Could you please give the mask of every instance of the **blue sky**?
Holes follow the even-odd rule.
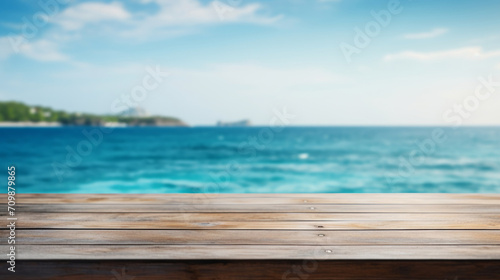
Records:
[[[155,88],[147,91],[145,98],[132,102],[155,114],[176,116],[192,124],[212,124],[219,120],[235,120],[247,118],[257,124],[268,124],[276,110],[286,110],[294,115],[293,125],[452,125],[459,116],[466,125],[500,125],[500,87],[493,81],[500,81],[500,1],[433,1],[311,0],[269,1],[235,0],[206,1],[196,0],[151,0],[111,1],[41,0],[43,7],[36,1],[0,1],[0,100],[15,100],[71,111],[102,113],[114,112],[113,105],[141,85],[149,69],[158,68],[169,73]],[[493,87],[483,86],[482,90],[488,90],[489,96],[482,98],[474,97],[476,89],[482,86],[481,78],[492,81]],[[355,45],[360,36],[367,36],[369,44]],[[346,58],[345,45],[357,51]],[[384,21],[377,20],[373,13],[387,16]],[[457,110],[465,104],[465,112]]]

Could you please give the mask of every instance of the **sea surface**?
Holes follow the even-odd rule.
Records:
[[[463,127],[459,128],[413,127],[293,127],[279,128],[259,127],[237,128],[205,127],[177,128],[144,127],[128,128],[69,127],[48,128],[0,128],[0,158],[4,171],[0,175],[1,181],[7,183],[7,166],[16,166],[16,185],[18,193],[287,193],[389,193],[398,192],[419,193],[423,192],[442,193],[500,193],[500,127]]]

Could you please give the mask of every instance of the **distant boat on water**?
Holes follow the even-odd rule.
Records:
[[[217,124],[218,127],[246,127],[251,126],[251,122],[248,120],[240,120],[242,121],[228,122],[218,121]]]

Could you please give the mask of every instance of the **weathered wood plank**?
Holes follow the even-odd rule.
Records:
[[[92,259],[109,260],[138,259],[145,260],[164,259],[177,260],[210,259],[227,259],[244,260],[257,259],[261,260],[272,259],[303,259],[326,260],[389,260],[393,259],[406,260],[468,260],[475,259],[479,260],[500,259],[500,245],[446,245],[412,246],[408,245],[400,246],[387,245],[383,246],[303,246],[251,245],[103,245],[16,245],[18,259],[25,260],[83,260]],[[0,251],[4,252],[8,250],[8,245],[0,245]],[[8,255],[2,254],[0,259],[6,260]]]
[[[22,204],[16,207],[18,212],[53,213],[65,212],[72,213],[92,212],[99,213],[128,212],[171,213],[197,212],[202,213],[206,212],[217,213],[251,212],[260,213],[258,212],[280,213],[347,213],[416,213],[483,213],[500,214],[500,205],[488,204],[483,205],[477,204],[371,204],[315,204],[314,206],[301,204],[214,204],[189,205],[169,204],[137,204],[131,205],[113,204]]]
[[[171,214],[167,213],[104,213],[100,214],[86,213],[19,213],[17,225],[19,229],[40,228],[107,229],[295,229],[299,230],[328,229],[500,229],[500,219],[498,214],[389,214],[385,213],[377,214],[358,214],[346,213],[342,214],[302,213],[186,213]]]
[[[65,228],[138,229],[228,229],[232,228],[245,229],[314,229],[319,225],[331,229],[500,229],[500,214],[437,214],[367,213],[347,213],[337,214],[315,213],[102,213],[98,214],[90,213],[18,213],[18,228]]]
[[[440,213],[254,213],[250,212],[242,213],[194,213],[189,212],[185,213],[104,213],[100,214],[90,213],[19,213],[16,215],[20,223],[50,222],[59,220],[69,222],[92,221],[114,220],[119,221],[182,221],[186,220],[195,222],[212,221],[315,221],[350,221],[354,220],[361,221],[369,220],[372,221],[376,220],[385,221],[397,220],[414,221],[447,220],[465,221],[475,219],[482,221],[487,221],[500,224],[500,214],[494,214]],[[0,216],[6,218],[6,215]],[[48,221],[40,221],[42,219]]]
[[[313,261],[291,260],[223,260],[193,261],[143,260],[73,261],[28,261],[24,260],[13,278],[12,272],[7,272],[5,265],[0,267],[0,279],[30,280],[122,280],[145,279],[153,280],[176,279],[207,280],[267,280],[271,279],[294,280],[405,280],[497,280],[500,273],[500,261],[403,261],[399,260],[387,261],[365,261],[353,260],[347,261],[331,260]]]
[[[500,245],[500,230],[450,230],[445,232],[436,230],[376,231],[365,230],[359,231],[312,231],[248,230],[48,230],[18,230],[16,234],[17,244],[26,245],[121,245],[125,244],[140,245],[156,244],[163,245],[211,245],[215,244],[222,245],[459,245],[463,244],[472,245]],[[0,244],[7,245],[8,231],[0,231]]]
[[[321,259],[342,260],[370,259],[377,260],[404,259],[412,260],[442,259],[493,259],[500,260],[500,195],[398,194],[264,194],[248,195],[230,194],[218,195],[190,194],[136,195],[22,194],[17,196],[17,256],[19,260],[35,260],[66,259],[70,260],[113,259],[142,259],[146,260],[163,259],[254,259],[258,260],[277,259]],[[5,228],[0,230],[0,250],[7,250],[6,238],[9,233]],[[6,213],[1,213],[0,218],[7,219]]]
[[[18,204],[35,204],[80,203],[89,204],[93,203],[106,204],[183,204],[273,204],[364,204],[368,203],[373,204],[480,204],[500,204],[500,194],[402,194],[398,193],[396,194],[17,194]],[[6,194],[0,194],[0,200],[5,202]]]

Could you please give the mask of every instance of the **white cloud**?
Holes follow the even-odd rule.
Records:
[[[65,61],[69,58],[58,50],[58,45],[48,40],[43,39],[32,42],[25,40],[20,36],[15,37],[0,37],[0,59],[5,59],[13,55],[18,54],[22,55],[29,58],[39,61]],[[23,42],[20,44],[16,44],[17,51],[15,51],[12,42]]]
[[[69,60],[67,56],[59,52],[57,44],[53,42],[46,40],[41,39],[32,43],[27,43],[23,44],[20,48],[20,53],[30,58],[40,61],[64,61]]]
[[[418,33],[405,34],[403,37],[407,39],[423,39],[434,38],[444,34],[448,32],[448,29],[444,28],[436,28],[432,30],[431,31]]]
[[[219,1],[214,1],[207,5],[203,5],[199,2],[195,0],[152,0],[155,2],[161,7],[160,11],[152,18],[161,25],[190,25],[202,23],[218,23],[222,21],[236,21],[260,23],[270,23],[274,19],[258,16],[255,13],[261,8],[259,4],[251,3],[240,7],[236,6],[232,6],[227,3]]]
[[[85,25],[107,21],[122,21],[130,18],[131,16],[128,11],[125,10],[121,3],[115,2],[107,4],[95,2],[88,2],[69,7],[60,14],[54,17],[52,21],[59,25],[64,29],[69,30],[75,30],[83,28]]]
[[[281,15],[272,17],[263,16],[258,14],[262,9],[261,5],[256,3],[250,3],[246,5],[230,6],[230,2],[214,1],[208,4],[204,5],[197,0],[142,0],[143,3],[155,2],[159,7],[159,11],[155,14],[144,17],[137,17],[130,21],[130,28],[121,33],[126,36],[141,37],[164,35],[176,35],[188,32],[193,26],[206,25],[223,24],[240,22],[265,25],[274,23],[282,17]]]
[[[480,47],[474,46],[476,47],[467,47],[442,51],[430,52],[404,51],[399,53],[386,55],[384,59],[388,61],[404,59],[411,60],[427,61],[431,61],[443,59],[462,59],[477,60],[496,57],[500,57],[500,50],[486,52]]]
[[[69,57],[59,51],[59,47],[66,41],[72,38],[80,38],[74,34],[68,31],[76,31],[83,28],[87,25],[109,20],[125,20],[131,17],[120,3],[115,2],[108,4],[92,2],[87,2],[69,7],[60,13],[52,18],[48,17],[49,20],[62,28],[49,29],[47,26],[47,31],[38,40],[34,41],[26,38],[20,35],[5,37],[0,37],[0,59],[5,59],[15,54],[19,54],[37,61],[70,61]]]
[[[68,7],[64,10],[48,19],[55,26],[46,28],[45,32],[41,35],[39,40],[33,42],[20,36],[8,37],[0,37],[0,59],[5,59],[17,53],[39,61],[61,61],[70,60],[67,56],[59,52],[58,48],[66,43],[82,38],[82,34],[99,34],[107,36],[122,36],[126,38],[147,39],[162,38],[181,35],[195,31],[194,27],[200,26],[241,22],[256,24],[271,24],[280,19],[281,15],[272,17],[260,15],[262,8],[260,4],[252,3],[229,6],[235,1],[227,1],[221,2],[215,1],[204,5],[197,0],[141,0],[142,4],[155,3],[158,7],[158,11],[152,14],[135,11],[129,11],[119,2],[104,3],[96,2],[79,3]],[[15,52],[10,41],[13,38],[19,41]],[[90,28],[90,32],[84,33],[85,28]]]
[[[196,0],[141,0],[142,4],[155,3],[159,8],[158,12],[151,14],[146,14],[139,12],[128,11],[121,3],[116,2],[108,3],[88,2],[69,7],[51,21],[68,31],[76,31],[94,23],[109,22],[116,22],[122,24],[115,26],[105,26],[112,35],[118,34],[128,37],[146,37],[184,34],[189,32],[189,28],[200,25],[242,22],[257,24],[270,24],[280,19],[281,16],[270,17],[258,15],[262,8],[260,4],[254,3],[243,5],[231,6],[232,1],[214,1],[205,5]]]

